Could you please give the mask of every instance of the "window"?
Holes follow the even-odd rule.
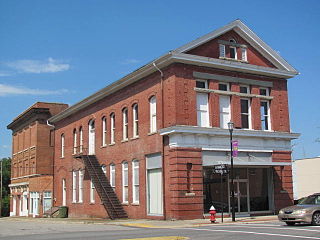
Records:
[[[127,162],[123,162],[122,165],[122,177],[123,193],[123,203],[127,203],[128,201],[128,164]]]
[[[104,174],[106,175],[106,165],[102,165],[101,168]]]
[[[270,120],[269,111],[270,113],[269,106],[269,101],[260,101],[260,106],[261,122],[261,129],[264,130],[270,130]]]
[[[249,129],[251,124],[250,113],[250,100],[248,99],[242,99],[240,100],[241,106],[241,127],[245,129]]]
[[[230,97],[228,96],[220,95],[219,99],[220,105],[220,127],[223,128],[227,129],[228,127],[228,122],[230,122],[231,118],[230,101]]]
[[[235,59],[237,59],[237,51],[236,47],[230,46],[230,58]]]
[[[138,111],[138,104],[134,104],[132,108],[133,110],[133,137],[135,138],[139,136],[139,127],[138,122],[139,118]]]
[[[241,58],[243,61],[247,61],[247,49],[245,48],[241,48],[241,54],[242,54]]]
[[[77,134],[76,129],[74,129],[73,134],[73,154],[76,154],[77,152]]]
[[[94,185],[91,179],[90,184],[90,203],[95,203],[95,191],[94,193],[95,189]]]
[[[61,136],[61,158],[64,158],[65,152],[65,137],[63,133]]]
[[[62,179],[62,205],[65,206],[66,206],[66,195],[67,195],[66,180],[64,179]]]
[[[77,173],[78,172],[74,171],[72,173],[73,178],[72,176],[72,202],[75,203],[77,199],[76,200],[77,182]]]
[[[80,141],[79,152],[82,153],[83,151],[83,132],[82,127],[80,127],[79,132]]]
[[[219,83],[219,90],[224,91],[229,91],[229,84],[227,83]]]
[[[205,127],[209,127],[209,117],[208,98],[208,94],[206,93],[197,93],[197,122],[198,126]]]
[[[133,203],[139,203],[139,162],[138,160],[134,160],[133,162],[132,171],[132,175],[133,197]]]
[[[128,140],[128,110],[129,109],[125,108],[122,110],[123,122],[123,140]]]
[[[152,97],[151,97],[149,101],[150,105],[150,133],[155,133],[157,131],[156,114],[156,97],[154,96]]]
[[[110,143],[113,144],[115,143],[115,115],[113,112],[110,116]]]
[[[106,146],[107,132],[107,121],[106,117],[103,117],[102,120],[102,146]]]
[[[250,90],[249,86],[240,86],[240,93],[250,94]]]
[[[84,172],[83,170],[79,170],[79,193],[78,202],[81,203],[83,202],[83,186]]]
[[[267,88],[260,88],[260,95],[267,96],[269,96],[269,89]]]
[[[199,88],[208,88],[207,85],[207,81],[203,80],[197,80],[196,83],[196,87]]]
[[[112,164],[110,166],[110,183],[111,187],[115,188],[115,178],[116,180],[115,176],[116,178],[115,174],[116,174],[115,170],[115,166],[116,165]]]
[[[225,56],[225,45],[221,44],[219,44],[219,49],[220,57],[224,58]]]

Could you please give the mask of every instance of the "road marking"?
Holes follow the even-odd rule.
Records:
[[[276,227],[267,226],[263,225],[265,226],[253,225],[236,225],[237,226],[238,226],[242,228],[258,228],[273,229],[282,230],[299,231],[305,231],[316,232],[320,232],[319,230],[310,229],[302,228],[286,227],[280,227],[282,226]],[[235,227],[235,225],[232,225],[234,226],[229,225],[227,226],[213,226],[216,227]]]
[[[121,240],[184,240],[189,239],[188,237],[176,236],[163,236],[159,237],[150,237],[144,238],[124,239],[118,239]]]
[[[276,236],[282,237],[295,238],[312,239],[320,239],[319,237],[300,236],[296,235],[294,235],[279,234],[269,233],[254,232],[244,231],[230,230],[226,230],[214,229],[216,230],[210,229],[205,229],[187,228],[179,228],[177,229],[186,230],[190,230],[203,231],[220,232],[238,233],[249,234],[259,235]]]
[[[138,227],[145,228],[159,228],[158,226],[150,225],[151,224],[137,223],[130,223],[126,224],[122,224],[122,226]]]

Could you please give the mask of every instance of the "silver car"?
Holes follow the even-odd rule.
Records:
[[[316,193],[314,194],[309,196],[300,201],[297,205],[292,206],[284,208],[280,210],[278,216],[279,220],[284,222],[288,225],[292,226],[296,223],[308,223],[314,225],[320,225],[320,193]]]

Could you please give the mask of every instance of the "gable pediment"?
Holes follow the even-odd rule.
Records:
[[[175,50],[174,52],[212,58],[223,61],[228,60],[232,61],[236,60],[240,63],[245,63],[258,66],[277,69],[291,72],[298,74],[297,70],[294,68],[275,51],[263,41],[243,23],[239,20],[235,20],[229,24],[197,39]],[[230,51],[235,51],[238,56],[235,60],[230,56]],[[221,58],[221,49],[220,45],[224,45],[225,56]],[[242,52],[246,51],[246,58],[241,57]]]

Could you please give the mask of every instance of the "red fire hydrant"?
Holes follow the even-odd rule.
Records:
[[[210,210],[209,211],[210,215],[210,219],[211,223],[215,223],[216,219],[216,211],[214,207],[215,206],[211,206]]]

